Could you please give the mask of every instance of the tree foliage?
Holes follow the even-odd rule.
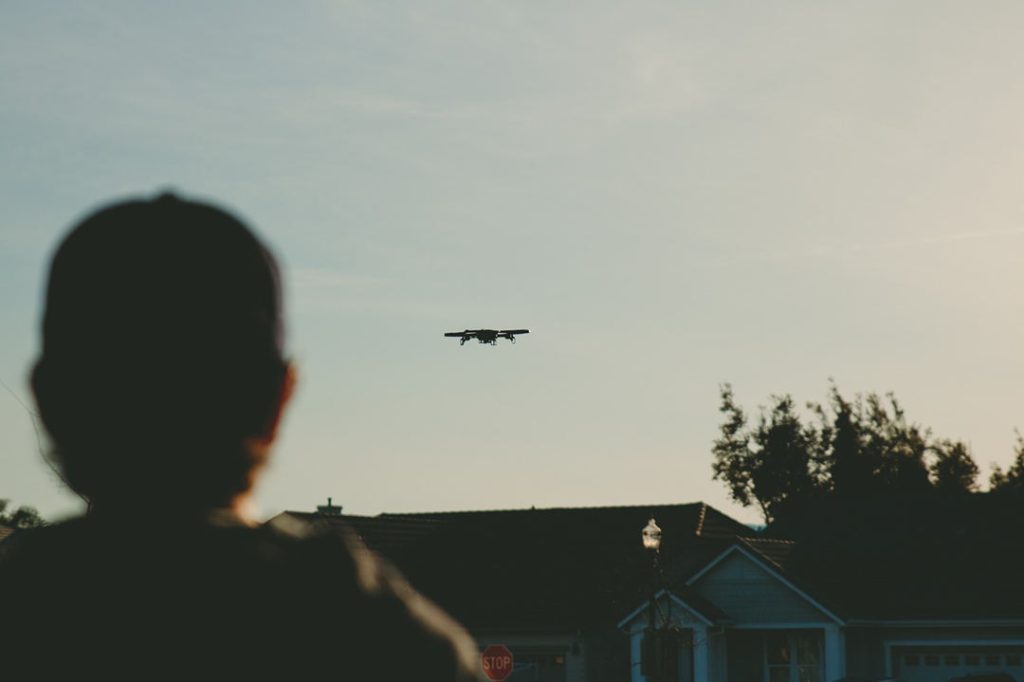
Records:
[[[34,507],[28,506],[19,506],[15,511],[7,512],[10,502],[8,499],[0,499],[0,523],[12,527],[21,529],[35,527],[45,525],[45,521]]]
[[[940,492],[949,493],[972,492],[977,490],[976,480],[979,470],[965,445],[961,442],[943,440],[932,446],[934,457],[929,468],[935,488]]]
[[[978,469],[965,442],[933,438],[930,430],[908,421],[902,406],[891,393],[883,396],[873,393],[846,399],[834,384],[830,385],[827,402],[807,404],[806,414],[802,417],[790,395],[772,396],[767,407],[760,408],[758,418],[752,425],[736,400],[732,387],[727,383],[720,388],[720,410],[724,417],[719,436],[713,443],[713,479],[725,482],[733,499],[745,506],[758,505],[767,524],[806,508],[807,503],[824,497],[851,498],[924,494],[956,494],[976,491]],[[1018,438],[1018,460],[1008,473],[995,472],[1004,479],[1024,486],[1024,439]]]
[[[819,435],[813,430],[802,425],[789,395],[775,399],[775,404],[769,413],[760,415],[758,426],[753,433],[752,444],[764,455],[754,471],[754,488],[775,502],[774,506],[784,506],[791,499],[798,499],[813,494],[820,482],[815,470],[814,454],[819,447]]]
[[[990,490],[997,491],[1019,490],[1024,489],[1024,436],[1018,431],[1016,433],[1015,456],[1014,460],[1005,472],[996,464],[989,479]]]

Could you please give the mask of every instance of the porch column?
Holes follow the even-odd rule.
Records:
[[[630,657],[631,671],[630,678],[631,682],[647,682],[641,669],[643,631],[644,627],[634,624],[631,630],[630,637]]]
[[[838,625],[828,625],[824,629],[825,682],[834,682],[845,677],[845,646],[843,633]]]
[[[693,657],[693,682],[711,682],[710,673],[710,651],[709,632],[707,626],[700,624],[693,624],[692,629],[693,645],[692,649]]]

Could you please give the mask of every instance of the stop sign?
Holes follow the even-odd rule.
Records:
[[[489,679],[495,682],[502,682],[508,678],[511,674],[513,669],[513,656],[510,650],[504,645],[490,645],[482,652],[482,664],[484,672]]]

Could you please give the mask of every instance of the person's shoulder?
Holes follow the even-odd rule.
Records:
[[[322,564],[330,571],[336,571],[341,565],[353,571],[361,545],[358,535],[346,524],[333,524],[329,526],[285,513],[282,513],[266,522],[256,530],[262,540],[289,556]]]
[[[332,519],[328,524],[283,514],[266,523],[266,531],[280,541],[319,563],[311,577],[324,575],[323,569],[327,568],[328,579],[337,584],[348,583],[354,590],[351,609],[344,615],[347,621],[344,626],[362,661],[367,664],[366,674],[396,679],[400,677],[459,681],[480,679],[477,647],[467,631],[442,609],[414,588],[395,565],[368,548],[356,531],[342,519]],[[337,572],[338,565],[345,565],[347,574]]]
[[[335,526],[329,527],[322,523],[290,512],[282,512],[263,523],[259,528],[269,536],[285,543],[300,543],[321,540],[328,537],[337,537],[339,531],[343,533],[352,532],[347,524],[340,523]]]

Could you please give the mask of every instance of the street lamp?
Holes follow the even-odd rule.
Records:
[[[642,531],[643,548],[650,552],[652,557],[652,586],[650,598],[648,626],[644,637],[641,655],[641,670],[648,682],[659,682],[676,678],[676,659],[678,655],[675,641],[669,629],[669,623],[665,622],[662,629],[657,629],[657,593],[660,586],[660,569],[658,561],[662,537],[662,530],[651,517]]]
[[[657,646],[658,639],[656,626],[657,610],[656,600],[657,596],[658,556],[660,549],[662,532],[652,516],[642,531],[643,548],[651,553],[652,561],[652,579],[649,606],[648,624],[645,634],[642,651],[642,672],[647,680],[656,680],[659,666]]]
[[[655,562],[656,560],[656,555],[660,550],[662,532],[660,528],[656,523],[654,518],[652,517],[642,531],[642,535],[643,545],[645,549],[655,551]]]
[[[652,516],[642,531],[642,540],[644,549],[650,552],[652,557],[652,584],[649,608],[649,619],[648,626],[649,632],[653,634],[656,628],[656,602],[659,572],[658,559],[661,544],[662,532]]]

